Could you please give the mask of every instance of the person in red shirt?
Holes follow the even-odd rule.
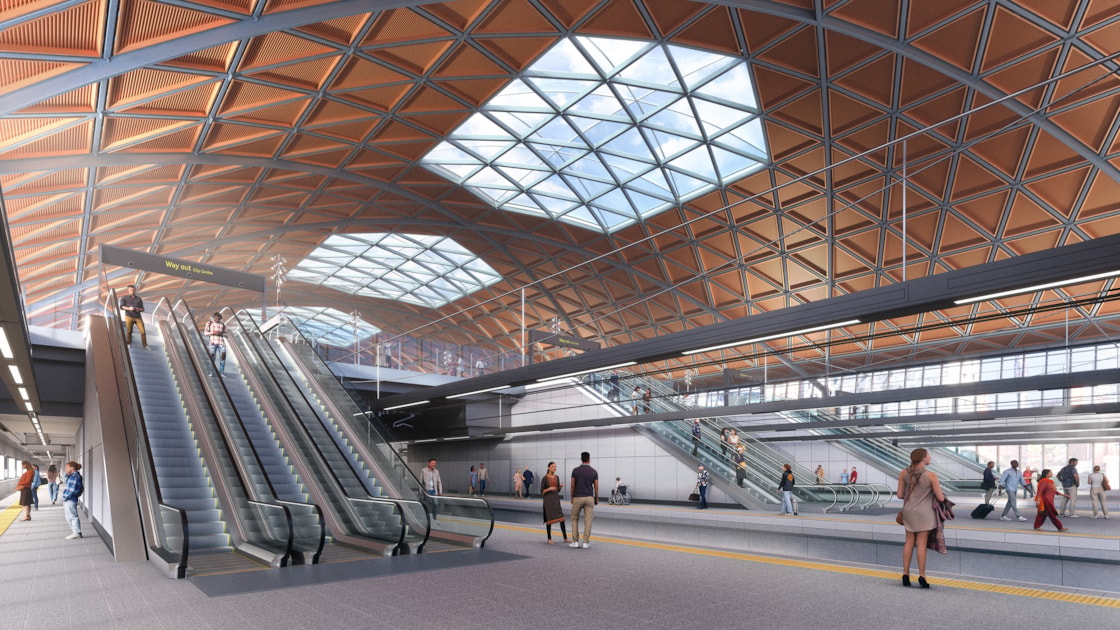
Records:
[[[850,473],[849,478],[849,484],[853,484],[857,482],[857,477],[858,473],[857,472],[856,467],[853,466]]]

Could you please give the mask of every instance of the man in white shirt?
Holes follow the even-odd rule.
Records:
[[[1014,512],[1016,518],[1020,521],[1026,521],[1027,519],[1019,514],[1017,507],[1017,492],[1020,487],[1025,484],[1022,474],[1018,468],[1019,462],[1016,460],[1012,460],[1009,468],[1002,473],[999,483],[1001,487],[1006,489],[1007,493],[1007,503],[1002,513],[1001,520],[1008,521],[1012,520],[1008,515],[1009,510]]]
[[[428,461],[428,466],[421,470],[420,479],[423,488],[428,495],[437,497],[442,495],[443,490],[439,471],[436,467],[437,463],[437,459],[433,458]],[[436,519],[438,500],[431,501],[432,509],[432,517]]]

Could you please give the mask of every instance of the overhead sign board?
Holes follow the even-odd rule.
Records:
[[[100,263],[133,268],[140,270],[196,280],[259,292],[265,292],[265,277],[261,276],[174,258],[149,254],[101,244],[100,249]]]
[[[569,335],[540,330],[529,330],[529,341],[532,343],[541,343],[566,348],[572,348],[586,351],[597,350],[601,347],[599,343],[585,340]]]

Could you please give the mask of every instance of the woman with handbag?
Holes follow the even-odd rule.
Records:
[[[1101,470],[1100,466],[1094,466],[1093,471],[1089,476],[1090,496],[1094,519],[1099,518],[1098,513],[1098,504],[1104,519],[1108,519],[1107,505],[1105,496],[1105,492],[1110,489],[1107,478]]]
[[[31,520],[30,510],[33,503],[32,491],[33,485],[33,476],[37,474],[31,462],[23,460],[22,465],[24,471],[17,482],[16,488],[20,493],[19,504],[22,508],[23,518],[17,519],[20,521],[27,521]]]
[[[897,496],[905,502],[899,518],[907,531],[903,551],[903,565],[902,584],[910,587],[910,564],[916,548],[917,552],[920,588],[929,588],[929,584],[925,576],[926,560],[930,532],[938,527],[937,516],[934,509],[932,499],[943,502],[945,497],[936,474],[926,469],[931,459],[927,449],[919,448],[912,451],[910,466],[900,472],[898,476]]]

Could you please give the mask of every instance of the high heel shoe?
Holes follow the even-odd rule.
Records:
[[[922,575],[918,579],[920,587],[921,588],[926,589],[930,588],[930,585]]]
[[[906,574],[902,575],[902,585],[908,587],[912,586],[911,585],[910,575]]]

